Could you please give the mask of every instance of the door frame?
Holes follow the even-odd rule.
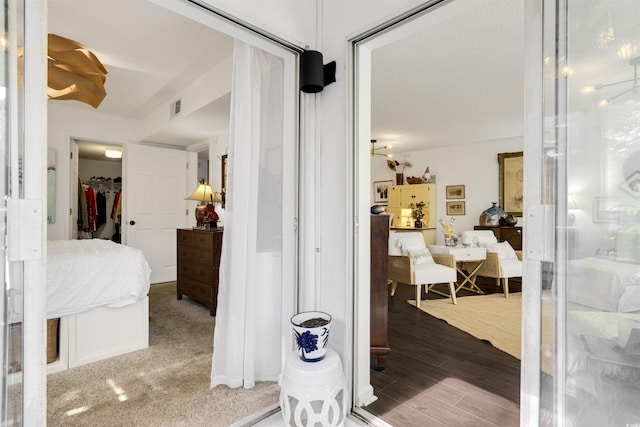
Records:
[[[23,175],[25,179],[25,198],[41,202],[42,214],[41,233],[33,232],[29,242],[41,250],[42,258],[25,262],[25,300],[29,300],[29,306],[25,308],[23,330],[24,349],[23,378],[23,425],[46,425],[46,365],[44,348],[46,348],[46,239],[46,185],[47,119],[46,77],[47,73],[46,55],[47,37],[47,0],[32,0],[24,12],[25,31],[24,80],[24,117],[29,119],[28,126],[24,127],[25,150]],[[283,58],[285,65],[285,79],[297,87],[299,54],[304,51],[302,47],[262,30],[221,11],[195,0],[149,0],[167,9],[214,28],[219,31]],[[299,113],[296,117],[285,117],[286,137],[295,140],[300,147],[300,124],[301,108],[305,109],[304,113],[314,115],[315,105],[300,105],[298,92],[296,97],[285,96],[285,104]],[[283,293],[283,299],[297,306],[298,287],[297,270],[301,258],[297,247],[287,249],[296,253],[296,260],[291,261],[297,268],[292,277],[294,288]],[[301,166],[296,162],[294,174],[299,178]],[[296,186],[298,181],[294,178],[289,185]],[[283,326],[289,319],[283,319]]]
[[[379,419],[360,407],[375,400],[370,382],[369,367],[369,261],[370,238],[368,234],[370,205],[369,201],[370,185],[369,147],[370,135],[370,88],[371,51],[382,44],[382,37],[372,40],[368,40],[388,30],[410,30],[412,19],[421,14],[429,13],[429,9],[446,5],[457,0],[431,0],[349,39],[349,64],[354,71],[350,74],[349,89],[350,136],[352,147],[352,162],[348,176],[352,176],[352,213],[355,225],[351,231],[353,238],[353,319],[354,325],[352,329],[354,386],[353,405],[352,409],[357,416],[370,422],[379,422]],[[540,204],[542,170],[540,166],[542,133],[542,77],[541,60],[543,24],[542,19],[542,6],[536,0],[525,0],[525,93],[532,94],[525,97],[525,114],[524,147],[528,154],[525,167],[527,182],[524,198],[528,208],[525,252],[528,247],[545,248],[545,236],[534,231],[544,227],[546,212]],[[523,336],[523,355],[521,363],[521,425],[538,425],[539,418],[540,356],[540,291],[541,261],[525,263],[523,274],[523,301],[523,327],[528,331]]]
[[[77,195],[78,183],[76,179],[74,166],[76,162],[80,162],[79,155],[77,159],[71,159],[69,167],[70,171],[69,177],[70,199],[69,204],[71,207],[72,211],[69,217],[68,239],[77,239],[77,226],[76,221],[78,212]],[[74,152],[74,145],[77,140],[90,142],[97,144],[103,144],[113,146],[120,146],[122,151],[121,174],[121,178],[123,178],[122,187],[121,186],[123,193],[125,190],[126,180],[124,179],[126,156],[126,150],[127,144],[123,141],[107,141],[90,137],[74,136],[76,132],[72,132],[68,137],[70,154]],[[124,234],[122,236],[122,243],[126,245],[126,240]]]

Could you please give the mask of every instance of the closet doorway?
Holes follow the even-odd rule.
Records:
[[[121,243],[121,221],[122,181],[123,169],[122,165],[123,147],[118,144],[85,140],[76,138],[71,139],[72,191],[71,234],[73,239],[103,239]]]

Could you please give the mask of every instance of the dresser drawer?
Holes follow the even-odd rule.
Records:
[[[178,230],[178,245],[183,245],[202,249],[211,250],[213,246],[214,236],[215,232],[205,231]]]
[[[193,246],[193,237],[194,233],[190,230],[184,229],[178,229],[177,232],[177,242],[178,246],[183,245],[189,246]]]
[[[178,250],[178,264],[185,263],[190,263],[199,264],[210,267],[213,265],[214,253],[210,250],[208,251],[200,249],[184,246],[179,246],[177,250]]]
[[[208,283],[212,283],[218,277],[218,273],[217,268],[213,268],[209,266],[206,266],[198,264],[184,262],[180,262],[178,265],[178,274],[186,277]]]
[[[211,285],[194,280],[187,277],[179,276],[178,279],[178,289],[184,293],[184,294],[196,299],[208,302],[213,302],[213,288]]]

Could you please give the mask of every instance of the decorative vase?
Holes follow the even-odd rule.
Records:
[[[479,220],[480,225],[485,226],[496,226],[500,225],[500,219],[505,216],[504,210],[497,206],[497,202],[492,202],[492,206],[481,213]]]
[[[370,209],[371,214],[379,214],[384,212],[385,211],[385,207],[381,205],[372,205]]]
[[[509,214],[504,217],[504,221],[505,225],[510,226],[515,226],[517,223],[517,218],[512,215],[513,214]]]
[[[456,246],[457,244],[457,240],[455,237],[451,236],[446,236],[445,234],[445,246],[452,247]]]
[[[414,228],[418,228],[419,229],[423,228],[423,223],[420,219],[416,219],[414,223]]]
[[[296,342],[296,347],[301,360],[307,362],[317,362],[323,360],[326,354],[326,347],[329,337],[330,325],[332,319],[330,315],[324,312],[316,311],[310,311],[306,312],[302,312],[292,316],[291,321]]]
[[[404,174],[402,173],[396,173],[396,185],[403,185],[404,181]]]

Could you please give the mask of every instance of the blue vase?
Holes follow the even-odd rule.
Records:
[[[492,202],[492,206],[482,212],[479,219],[480,225],[485,226],[496,226],[500,225],[500,219],[506,215],[504,210],[497,206],[497,202]]]

